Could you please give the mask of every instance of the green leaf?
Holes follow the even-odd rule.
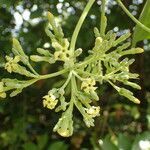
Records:
[[[117,145],[112,144],[114,143],[108,138],[110,137],[106,137],[104,140],[102,145],[101,146],[102,150],[117,150],[119,149],[115,146]]]
[[[33,143],[31,142],[27,142],[29,143],[25,143],[23,146],[24,150],[37,150],[37,146]]]
[[[32,19],[37,18],[41,16],[42,16],[43,10],[39,8],[37,10],[31,13],[30,18]]]
[[[68,148],[68,144],[67,146],[64,142],[58,141],[53,143],[49,146],[48,150],[55,150],[53,149],[58,150],[67,150]]]
[[[133,46],[135,46],[137,42],[141,41],[145,39],[150,39],[150,33],[147,32],[137,25],[136,25],[133,36],[133,41],[132,39]],[[142,23],[146,26],[150,28],[150,18],[149,20],[150,16],[150,0],[147,0],[142,12],[140,16],[139,21]]]
[[[145,150],[149,150],[150,148],[150,132],[146,131],[148,132],[141,133],[143,134],[137,136],[134,142],[131,150],[143,150],[141,149]]]
[[[131,150],[132,142],[132,140],[128,137],[123,134],[119,134],[118,141],[118,148],[121,150]]]
[[[43,150],[46,145],[48,141],[48,136],[49,135],[45,134],[43,135],[42,135],[38,137],[37,136],[37,141],[39,150]]]

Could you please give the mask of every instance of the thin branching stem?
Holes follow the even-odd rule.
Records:
[[[95,0],[89,0],[89,1],[86,6],[77,24],[73,33],[70,46],[70,50],[74,51],[75,49],[75,47],[78,35],[84,21],[89,11],[93,4],[94,4]]]
[[[124,11],[132,20],[134,22],[140,27],[144,30],[150,33],[150,28],[147,27],[139,21],[137,21],[139,20],[135,18],[124,5],[121,1],[122,0],[117,0],[117,1],[120,6]]]
[[[105,35],[106,23],[105,14],[105,10],[106,0],[102,0],[101,11],[101,19],[100,28],[100,32],[101,36],[104,36]]]

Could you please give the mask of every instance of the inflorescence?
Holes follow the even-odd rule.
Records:
[[[137,89],[141,89],[140,86],[134,83],[133,79],[138,79],[139,75],[131,72],[129,70],[130,65],[134,62],[134,59],[130,59],[125,56],[130,55],[141,53],[144,51],[140,48],[129,48],[131,43],[130,40],[126,40],[130,37],[130,33],[127,33],[118,38],[113,31],[109,31],[105,34],[101,35],[100,31],[96,28],[94,28],[95,38],[95,43],[92,50],[88,50],[89,54],[83,61],[79,61],[78,58],[82,53],[82,49],[70,50],[70,43],[68,39],[64,37],[64,34],[60,25],[56,23],[54,16],[48,11],[47,19],[48,17],[48,23],[45,30],[47,35],[51,38],[51,44],[54,49],[54,52],[40,48],[37,49],[38,54],[30,56],[30,57],[25,54],[18,40],[13,37],[13,45],[12,52],[14,57],[10,56],[6,56],[6,62],[4,68],[10,73],[16,73],[27,77],[27,80],[21,81],[16,79],[12,79],[6,78],[2,79],[0,83],[0,98],[6,98],[6,92],[11,90],[10,97],[16,96],[17,94],[21,93],[23,89],[40,80],[58,76],[62,74],[67,74],[67,78],[64,84],[59,88],[54,88],[49,91],[47,95],[43,96],[43,106],[48,109],[52,110],[53,109],[57,112],[62,112],[62,115],[57,123],[54,128],[54,132],[58,132],[61,136],[68,137],[73,134],[73,110],[75,106],[83,116],[83,120],[88,128],[94,125],[94,118],[100,115],[100,107],[92,105],[94,101],[99,101],[99,97],[97,93],[98,84],[108,83],[121,95],[133,102],[139,104],[140,102],[133,94],[131,91],[123,87],[123,85],[127,85],[133,88]],[[44,61],[50,64],[53,64],[59,61],[63,62],[62,70],[51,74],[43,75],[39,75],[34,69],[31,65],[30,60],[36,62],[40,62]],[[70,98],[69,100],[65,98],[66,93],[65,90],[68,85],[71,85],[70,92]],[[118,86],[118,82],[122,83],[122,86]]]

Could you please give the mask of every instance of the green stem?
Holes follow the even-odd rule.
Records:
[[[140,27],[144,30],[150,33],[150,28],[147,27],[139,21],[137,21],[139,20],[135,18],[128,10],[121,1],[122,0],[117,0],[117,1],[120,6],[129,17]]]
[[[95,58],[95,56],[93,56],[90,58],[89,59],[77,64],[76,65],[77,68],[88,65],[89,64],[98,60],[100,58],[96,59],[98,58]]]
[[[67,85],[68,85],[70,81],[72,76],[72,72],[70,72],[66,81],[61,88],[61,89],[65,89]]]
[[[39,75],[34,69],[31,65],[30,63],[26,65],[28,66],[28,67],[35,75]]]
[[[85,79],[81,77],[80,77],[74,70],[73,73],[79,80],[83,81]]]
[[[101,11],[101,22],[100,29],[100,33],[102,37],[105,35],[105,31],[107,22],[105,15],[105,10],[106,0],[102,0]]]
[[[76,42],[79,32],[84,21],[89,11],[93,4],[94,4],[95,0],[89,0],[89,1],[86,6],[77,24],[72,37],[71,41],[70,50],[74,51],[75,49]]]
[[[45,75],[42,75],[37,78],[33,79],[30,80],[28,84],[25,84],[27,85],[22,88],[25,88],[31,85],[40,80],[46,79],[58,76],[65,73],[69,71],[68,69],[65,69],[54,73],[53,73]]]
[[[63,70],[53,73],[45,75],[41,75],[41,76],[37,78],[40,80],[50,78],[55,77],[68,72],[70,70],[68,69],[63,69]]]
[[[69,110],[70,108],[72,112],[73,111],[73,107],[75,102],[75,98],[76,86],[75,88],[76,84],[75,77],[76,76],[72,75],[71,80],[71,99],[69,103],[70,103]]]

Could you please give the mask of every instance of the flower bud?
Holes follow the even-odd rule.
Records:
[[[86,110],[87,114],[91,116],[93,118],[100,115],[99,113],[100,111],[100,107],[99,106],[97,107],[93,106],[87,109]]]
[[[42,55],[47,56],[51,56],[52,54],[47,50],[41,48],[37,48],[37,52]]]
[[[42,98],[44,98],[43,102],[43,106],[48,108],[49,109],[54,109],[58,102],[58,101],[54,95],[52,93],[51,95],[47,95]]]

